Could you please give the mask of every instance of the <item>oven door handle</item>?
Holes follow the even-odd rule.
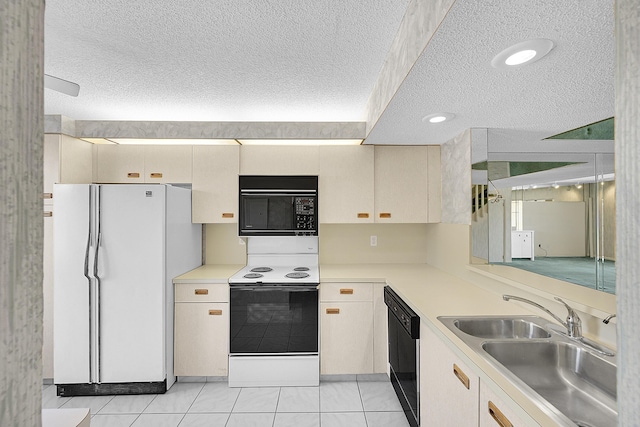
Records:
[[[295,292],[304,292],[317,291],[317,285],[307,286],[276,286],[262,285],[254,286],[251,285],[247,286],[235,286],[231,287],[231,290],[252,291],[264,291],[262,292],[269,291]]]

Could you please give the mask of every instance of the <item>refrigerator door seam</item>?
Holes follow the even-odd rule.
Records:
[[[98,270],[99,252],[102,234],[101,225],[101,192],[102,186],[97,186],[97,199],[96,204],[97,210],[96,217],[97,237],[94,258],[93,274],[96,282],[96,310],[95,314],[96,330],[97,337],[96,338],[97,375],[97,384],[101,383],[102,378],[101,371],[101,350],[100,346],[101,342],[101,338],[100,334],[101,328],[101,308],[100,304],[101,288],[101,281]]]

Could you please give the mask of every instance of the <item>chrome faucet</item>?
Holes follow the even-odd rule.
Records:
[[[608,324],[609,324],[610,320],[618,315],[614,314],[612,314],[608,316],[604,319],[603,318],[603,323]]]
[[[565,321],[564,321],[549,310],[536,302],[516,296],[510,295],[503,295],[503,300],[508,301],[512,299],[530,304],[544,311],[552,317],[567,329],[567,335],[571,338],[582,339],[582,332],[581,319],[572,307],[571,307],[561,299],[559,297],[555,297],[555,299],[563,304],[569,312]]]

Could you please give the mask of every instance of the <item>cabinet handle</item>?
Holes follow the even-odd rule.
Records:
[[[358,213],[357,216],[357,218],[369,218],[369,213]]]
[[[488,409],[489,413],[494,420],[502,427],[513,427],[513,425],[499,409],[498,409],[493,402],[489,401],[488,404]]]
[[[140,177],[140,173],[134,172],[129,172],[131,173],[127,173],[127,177],[130,178],[138,178]]]
[[[327,308],[326,310],[326,314],[338,314],[340,313],[340,309],[338,308]]]
[[[467,389],[470,389],[470,381],[467,375],[455,364],[453,364],[453,373]]]
[[[355,292],[354,291],[353,289],[345,288],[341,288],[340,290],[340,294],[345,295],[351,295]]]
[[[209,292],[208,289],[195,289],[195,295],[208,295]]]
[[[163,174],[161,173],[150,173],[150,178],[162,178],[163,176]]]
[[[51,193],[43,193],[42,198],[45,199],[51,199],[53,198],[53,194]]]
[[[221,310],[217,309],[219,310],[209,310],[209,315],[222,315],[222,310]]]
[[[379,216],[381,218],[391,218],[391,213],[387,213],[389,212],[385,213],[380,213]]]
[[[234,218],[234,213],[222,213],[222,218]]]
[[[44,211],[43,213],[43,217],[51,217],[53,216],[53,212],[51,211]]]

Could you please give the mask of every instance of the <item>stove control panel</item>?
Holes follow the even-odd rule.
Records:
[[[296,230],[304,230],[315,231],[316,227],[315,215],[315,197],[295,197],[294,203],[295,213],[295,226]]]

